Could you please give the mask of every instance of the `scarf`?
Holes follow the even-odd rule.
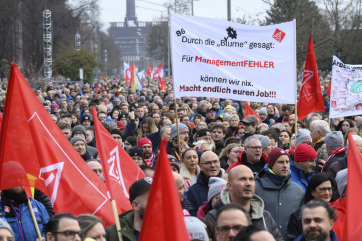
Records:
[[[264,170],[268,175],[274,184],[280,188],[280,189],[283,188],[291,176],[291,172],[289,169],[288,175],[284,178],[281,176],[276,174],[273,170],[269,168],[268,164],[267,163],[264,167]]]

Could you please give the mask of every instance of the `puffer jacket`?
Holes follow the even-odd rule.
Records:
[[[136,237],[134,233],[134,229],[133,225],[134,215],[133,210],[130,210],[119,215],[119,218],[121,227],[121,231],[120,231],[122,235],[123,241],[137,241]],[[106,228],[106,239],[107,241],[111,241],[118,240],[118,234],[117,232],[116,225],[111,225]]]
[[[301,186],[304,192],[305,192],[308,185],[309,180],[314,176],[315,172],[313,171],[306,177],[304,174],[303,170],[302,170],[295,166],[294,161],[290,163],[290,169],[292,173],[292,181],[296,183],[300,186]]]
[[[340,198],[335,201],[336,202],[330,203],[331,208],[332,207],[334,207],[335,212],[337,213],[338,217],[335,221],[332,229],[335,233],[338,239],[339,240],[343,240],[344,234],[345,217],[346,207],[346,200],[342,198]]]
[[[253,198],[250,200],[251,210],[251,218],[252,224],[263,228],[269,232],[273,235],[276,241],[283,241],[280,231],[279,231],[273,218],[269,212],[264,209],[264,203],[262,199],[258,196],[254,194]],[[216,215],[218,208],[224,205],[231,203],[229,190],[226,188],[221,191],[220,197],[214,205],[214,209],[208,212],[205,218],[211,222],[216,225]]]
[[[262,198],[264,202],[265,206],[265,210],[269,211],[274,219],[277,226],[282,235],[283,239],[286,240],[286,231],[288,223],[289,217],[292,213],[298,209],[300,202],[304,195],[303,189],[297,184],[292,181],[290,177],[286,180],[284,186],[281,188],[276,185],[269,177],[267,173],[263,169],[258,175],[255,180],[255,194]]]

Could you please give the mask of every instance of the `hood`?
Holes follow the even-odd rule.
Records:
[[[252,209],[251,217],[252,221],[254,219],[258,219],[263,218],[264,207],[264,203],[262,199],[258,196],[254,194],[254,195],[250,201],[251,203],[251,211]],[[215,204],[215,208],[217,208],[222,205],[225,205],[231,203],[230,196],[230,194],[228,188],[226,188],[221,191],[220,198]]]
[[[336,209],[341,210],[344,214],[346,211],[346,200],[341,197],[339,198],[334,202],[329,204]]]
[[[242,164],[244,159],[245,161],[246,159],[246,153],[247,152],[243,151],[237,156],[237,161]],[[264,161],[267,165],[268,161],[268,155],[263,152],[262,153],[261,160],[265,160]]]

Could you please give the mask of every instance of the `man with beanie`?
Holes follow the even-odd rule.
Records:
[[[144,156],[143,149],[139,148],[134,148],[130,149],[128,153],[129,155],[135,162],[138,166],[142,165],[146,165],[144,161]]]
[[[78,126],[73,127],[72,132],[72,138],[76,136],[80,136],[86,139],[86,131],[85,127],[81,125],[76,125]],[[87,150],[89,154],[92,158],[96,158],[98,155],[98,151],[95,147],[89,146],[87,144]]]
[[[111,129],[110,133],[111,135],[120,146],[124,149],[124,145],[122,136],[122,132],[117,128],[112,128],[114,129]]]
[[[184,217],[185,222],[187,230],[189,235],[190,241],[209,241],[209,239],[207,231],[207,227],[205,223],[204,223],[199,219],[195,217]]]
[[[210,151],[205,151],[201,156],[199,164],[200,168],[200,172],[197,178],[197,182],[193,185],[190,188],[187,195],[187,198],[191,204],[192,208],[191,207],[190,213],[192,216],[196,216],[198,210],[207,200],[209,188],[208,184],[211,177],[221,177],[223,173],[223,169],[220,168],[220,162],[218,157],[215,153]]]
[[[274,219],[278,228],[281,233],[284,240],[286,240],[286,233],[289,217],[292,213],[298,209],[300,202],[304,195],[304,191],[299,185],[292,181],[290,167],[290,158],[287,152],[279,147],[275,147],[269,154],[269,163],[265,165],[263,170],[256,176],[255,183],[255,193],[263,199],[265,206],[265,210],[269,211]]]
[[[267,109],[266,107],[261,107],[263,108],[260,108],[259,112],[259,116],[262,121],[262,123],[264,123],[268,125],[269,126],[273,123],[269,118],[268,116]]]
[[[214,205],[219,198],[221,193],[222,189],[226,188],[227,183],[224,179],[217,177],[210,177],[209,182],[209,188],[207,200],[207,203],[203,204],[199,209],[197,213],[197,217],[202,218],[204,218],[208,212],[214,208]]]
[[[259,226],[272,234],[277,241],[283,240],[280,232],[277,227],[275,222],[272,216],[268,211],[264,209],[264,201],[260,197],[255,194],[255,184],[254,175],[251,169],[244,165],[239,165],[230,170],[228,174],[228,178],[227,187],[221,191],[220,198],[215,202],[214,209],[209,212],[208,213],[205,218],[215,223],[216,221],[216,212],[224,206],[228,204],[233,203],[237,204],[241,206],[243,210],[250,214],[252,224]]]
[[[317,152],[309,145],[304,143],[300,143],[296,148],[294,154],[294,162],[291,162],[291,167],[290,167],[292,175],[292,181],[296,183],[302,187],[304,192],[305,192],[308,185],[310,178],[316,173],[312,170],[314,169],[316,165],[315,160],[317,157]]]
[[[179,149],[177,134],[177,128],[176,124],[171,124],[171,130],[170,139],[167,143],[166,149],[167,153],[177,158],[178,162],[181,162],[180,150]],[[188,127],[184,124],[183,123],[179,123],[178,128],[179,126],[179,132],[181,145],[183,150],[186,150],[188,147],[187,142],[188,144],[189,135],[189,131]]]
[[[152,152],[152,141],[145,137],[142,137],[138,142],[138,148],[139,148],[143,149],[144,161],[149,167],[150,167],[154,166],[155,162],[156,155]]]
[[[14,234],[10,226],[5,220],[1,219],[0,220],[0,240],[8,241],[9,240],[14,240]]]
[[[329,156],[325,163],[324,164],[322,170],[322,172],[328,172],[328,169],[330,165],[342,158],[346,155],[344,144],[344,140],[343,135],[341,131],[334,131],[329,133],[325,136],[324,141],[326,145],[327,152]]]
[[[132,210],[123,213],[119,215],[121,227],[120,233],[122,234],[123,241],[137,241],[141,230],[142,222],[145,210],[147,203],[149,192],[152,182],[152,178],[146,177],[138,180],[131,185],[129,189],[129,198],[132,208]],[[118,240],[118,235],[116,225],[111,225],[106,228],[106,240]]]
[[[82,158],[86,161],[87,161],[92,158],[87,150],[86,140],[82,137],[80,136],[76,136],[72,138],[70,142],[75,149]]]
[[[344,231],[346,216],[345,218],[346,208],[346,202],[347,194],[346,196],[347,179],[348,169],[345,169],[338,172],[336,178],[335,178],[340,196],[341,197],[334,202],[329,205],[334,208],[335,211],[338,216],[338,218],[336,219],[332,229],[335,233],[338,239],[339,240],[343,240],[344,235],[345,235]]]
[[[310,131],[307,129],[299,129],[296,137],[296,142],[295,146],[297,146],[302,143],[304,143],[310,145],[312,144],[312,137],[310,135]]]

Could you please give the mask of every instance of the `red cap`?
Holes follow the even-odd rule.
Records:
[[[138,142],[138,148],[140,148],[145,144],[150,144],[152,147],[152,143],[151,140],[145,137],[141,138]]]
[[[288,153],[284,150],[278,147],[274,147],[276,148],[273,148],[269,154],[269,162],[268,164],[269,168],[272,168],[274,164],[279,157],[283,155],[287,155],[288,157],[289,159],[289,157]]]
[[[303,162],[315,159],[316,157],[317,159],[317,153],[314,149],[314,148],[307,144],[303,143],[300,143],[296,148],[294,154],[294,161],[299,162]]]

